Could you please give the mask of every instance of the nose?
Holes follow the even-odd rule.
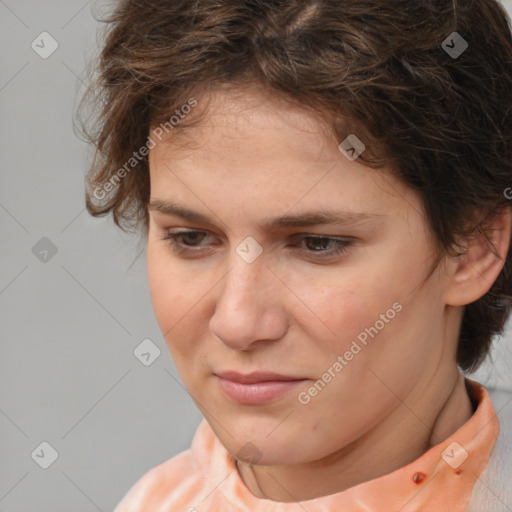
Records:
[[[288,321],[284,305],[281,301],[286,290],[282,283],[268,267],[263,254],[255,262],[248,263],[234,253],[229,271],[216,289],[214,312],[210,320],[209,325],[212,333],[216,336],[227,346],[236,350],[250,350],[261,343],[282,338],[286,332],[288,325]]]

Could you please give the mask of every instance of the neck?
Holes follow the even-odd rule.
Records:
[[[450,379],[439,379],[440,384],[434,386],[429,383],[413,392],[376,427],[354,442],[322,460],[291,466],[252,466],[238,461],[237,466],[241,477],[252,493],[257,497],[282,502],[304,501],[340,492],[364,482],[387,474],[415,460],[433,446],[442,442],[468,421],[473,413],[472,405],[466,390],[464,377],[458,370],[452,374]]]

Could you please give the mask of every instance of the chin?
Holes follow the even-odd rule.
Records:
[[[270,429],[266,425],[260,428],[252,421],[252,431],[247,431],[243,433],[233,424],[224,424],[227,431],[233,434],[233,438],[221,429],[215,432],[220,441],[234,458],[242,461],[263,466],[297,464],[306,462],[307,453],[304,452],[304,438],[298,438],[296,439],[287,435],[285,431],[279,433],[274,432],[268,435],[276,426],[275,421]]]

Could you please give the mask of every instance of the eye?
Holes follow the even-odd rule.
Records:
[[[335,256],[344,253],[352,243],[352,241],[348,239],[343,239],[318,235],[304,235],[300,237],[300,241],[303,242],[306,247],[305,252],[312,253],[316,258],[316,254],[321,257],[330,256]]]
[[[290,245],[297,250],[305,253],[309,257],[320,259],[338,256],[347,251],[349,246],[354,242],[350,239],[332,237],[320,235],[301,234],[292,237],[294,244]],[[180,254],[188,253],[190,254],[202,252],[208,244],[202,242],[207,241],[210,234],[204,231],[196,230],[183,230],[174,232],[166,232],[161,239],[167,242],[170,246],[172,250]]]
[[[187,251],[187,247],[200,247],[200,242],[204,240],[208,233],[201,231],[182,231],[180,232],[167,232],[162,238],[162,240],[167,241],[171,247],[179,252]]]

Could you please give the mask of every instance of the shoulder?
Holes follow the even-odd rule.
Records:
[[[208,431],[203,420],[197,429],[190,448],[168,459],[144,474],[131,488],[115,508],[114,512],[143,512],[151,510],[151,512],[166,512],[170,511],[169,504],[173,505],[172,510],[180,510],[186,512],[188,503],[203,489],[202,473],[203,456],[208,456],[203,451],[208,440]]]
[[[499,420],[500,428],[498,437],[490,457],[488,465],[475,484],[468,512],[480,512],[484,510],[488,512],[504,512],[512,509],[512,488],[510,484],[512,478],[512,392],[508,390],[486,387],[489,394],[496,414]]]

